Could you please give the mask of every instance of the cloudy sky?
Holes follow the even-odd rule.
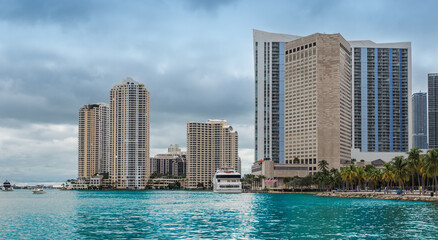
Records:
[[[427,91],[427,72],[438,72],[438,2],[432,1],[360,1],[256,1],[252,0],[240,1],[225,0],[211,1],[198,0],[176,1],[85,1],[34,0],[20,1],[0,0],[0,180],[7,178],[14,182],[57,182],[77,176],[77,113],[79,108],[86,104],[96,102],[108,102],[110,88],[128,76],[144,84],[151,93],[151,155],[164,152],[170,143],[186,147],[186,120],[205,121],[210,118],[225,119],[239,132],[240,150],[243,171],[248,173],[253,157],[254,86],[252,52],[252,29],[306,36],[315,33],[340,33],[348,40],[359,40],[368,39],[377,42],[411,41],[413,50],[413,91]]]

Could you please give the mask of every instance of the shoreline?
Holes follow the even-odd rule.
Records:
[[[245,192],[242,192],[242,194],[251,193],[258,193],[281,194],[298,194],[311,195],[319,197],[336,197],[343,198],[366,199],[375,199],[388,200],[411,201],[434,202],[438,203],[438,196],[430,197],[430,195],[406,194],[402,195],[392,194],[386,194],[382,192],[322,192],[292,192],[270,191],[249,191]],[[182,191],[205,192],[212,192],[212,190],[206,190],[184,189],[143,189],[67,189],[55,189],[53,190],[68,191]]]
[[[392,194],[387,194],[375,192],[335,192],[337,193],[329,192],[324,192],[320,193],[314,194],[314,196],[323,197],[337,197],[344,198],[367,199],[375,199],[388,200],[411,201],[434,202],[438,202],[438,197],[436,196],[432,197],[429,195],[422,195],[406,194],[402,195]]]

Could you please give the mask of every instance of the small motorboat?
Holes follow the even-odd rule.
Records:
[[[2,190],[3,191],[13,191],[13,188],[8,180],[6,180],[3,185]]]
[[[42,188],[36,187],[38,188],[33,189],[33,193],[36,194],[42,194],[46,193],[43,188]]]

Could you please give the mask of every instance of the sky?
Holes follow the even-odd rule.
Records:
[[[315,0],[293,1],[229,0],[207,1],[202,0],[146,1],[77,0],[73,1],[45,0],[0,0],[0,180],[7,179],[13,182],[60,182],[77,177],[77,153],[78,109],[84,105],[97,102],[108,102],[110,89],[128,76],[144,84],[151,95],[151,156],[165,152],[171,143],[186,148],[186,122],[190,120],[204,122],[210,119],[226,119],[239,134],[239,154],[242,159],[242,171],[247,174],[254,159],[254,100],[253,29],[304,36],[316,33],[341,33],[346,40],[371,40],[378,43],[412,41],[412,92],[427,91],[427,73],[438,71],[438,1],[371,0],[363,1],[319,1]]]

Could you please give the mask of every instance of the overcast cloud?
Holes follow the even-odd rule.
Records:
[[[26,0],[18,1],[0,0],[0,180],[7,178],[14,182],[42,182],[63,181],[77,176],[77,111],[83,105],[95,102],[108,102],[109,90],[128,76],[144,84],[151,93],[151,155],[166,151],[169,144],[179,144],[186,147],[186,120],[205,121],[210,118],[225,119],[239,132],[240,151],[243,171],[247,173],[253,160],[254,132],[254,91],[252,41],[252,29],[306,36],[315,33],[340,33],[348,40],[368,39],[377,42],[390,42],[411,41],[413,49],[413,91],[427,91],[427,72],[438,72],[438,18],[436,12],[438,5],[435,1],[369,1],[235,1],[230,0],[214,1],[68,1],[48,0],[42,1]]]

